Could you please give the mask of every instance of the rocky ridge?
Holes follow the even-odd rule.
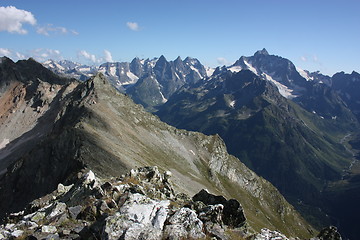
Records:
[[[24,99],[24,111],[16,111],[16,116],[25,118],[37,110],[31,103],[40,96],[45,97],[51,88],[59,88],[57,97],[51,98],[44,104],[44,115],[30,119],[28,129],[23,129],[20,135],[22,152],[14,151],[12,144],[14,140],[5,146],[1,151],[16,154],[11,156],[3,156],[2,161],[7,163],[0,178],[0,215],[20,211],[31,201],[54,191],[60,182],[66,185],[71,184],[71,178],[84,168],[91,169],[95,174],[103,179],[120,176],[130,170],[139,166],[157,165],[161,170],[170,170],[173,174],[173,187],[177,191],[192,195],[205,188],[217,195],[222,195],[228,199],[236,199],[247,212],[247,223],[257,232],[262,228],[277,229],[287,235],[305,237],[313,235],[313,229],[294,209],[269,182],[259,177],[236,158],[228,154],[225,144],[218,135],[207,136],[203,134],[176,129],[162,122],[155,116],[145,111],[143,107],[134,103],[129,97],[115,90],[101,72],[86,82],[71,81],[65,78],[62,86],[60,78],[52,78],[53,74],[44,76],[40,73],[52,73],[33,61],[24,61],[20,63],[11,63],[1,66],[3,70],[0,84],[7,83],[20,82],[26,86],[32,86],[28,92],[28,97]],[[44,123],[41,119],[49,123],[49,130],[36,140],[21,137],[31,134],[36,134]],[[21,76],[34,76],[40,82],[47,82],[47,87],[41,88],[42,84],[30,84],[33,80],[28,81],[24,78],[18,78]],[[4,131],[3,137],[9,139],[12,131]],[[5,87],[0,102],[11,89]],[[8,73],[15,73],[13,78],[7,78]],[[33,68],[26,67],[26,64],[36,64]],[[1,128],[7,130],[7,125],[2,123]],[[7,120],[14,120],[12,112]],[[18,96],[10,94],[13,100]],[[33,124],[39,128],[32,128]]]
[[[175,192],[171,182],[171,172],[166,171],[162,174],[156,166],[133,169],[128,173],[117,178],[100,179],[90,170],[79,172],[71,185],[59,184],[56,190],[49,194],[33,201],[22,211],[8,215],[3,225],[0,226],[0,239],[107,239],[111,240],[122,239],[126,240],[145,239],[246,239],[289,239],[279,232],[262,229],[260,233],[256,233],[249,227],[241,204],[235,199],[226,200],[223,196],[216,196],[203,189],[191,199],[187,194]],[[321,234],[328,235],[335,231],[329,227],[330,231],[324,229]],[[314,239],[342,239],[340,238],[321,238]]]

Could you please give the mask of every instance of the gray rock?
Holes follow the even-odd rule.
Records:
[[[236,200],[234,199],[227,200],[222,196],[218,196],[211,194],[206,190],[202,189],[200,192],[193,196],[193,200],[196,201],[200,201],[207,205],[212,205],[221,204],[224,206],[222,215],[222,219],[225,225],[236,228],[245,226],[246,220],[241,204]]]
[[[198,213],[199,219],[200,219],[204,222],[209,222],[216,223],[222,225],[223,223],[222,218],[224,206],[221,204],[217,204],[215,205],[211,205],[207,206],[199,211],[199,215]]]
[[[69,214],[72,219],[76,219],[77,217],[80,213],[82,209],[82,206],[78,205],[77,206],[71,207],[68,208],[68,210]]]
[[[203,222],[198,218],[196,213],[192,210],[188,208],[181,208],[172,215],[168,220],[169,225],[165,226],[165,238],[173,239],[186,238],[191,238],[195,239],[199,238],[203,238],[206,236],[203,232]]]
[[[120,209],[120,210],[113,215],[106,218],[105,221],[104,234],[103,239],[119,239],[121,235],[125,239],[158,239],[164,226],[164,224],[168,214],[168,207],[171,202],[167,200],[161,201],[156,201],[138,193],[134,194],[130,194],[127,200]]]
[[[17,238],[23,235],[24,231],[16,229],[16,230],[11,233],[11,236],[15,238]]]
[[[46,233],[55,233],[57,232],[57,228],[55,226],[47,225],[43,225],[41,229],[41,232]]]
[[[276,231],[272,231],[268,229],[264,228],[265,229],[261,229],[261,232],[255,236],[254,240],[285,240],[289,240],[286,236]]]
[[[65,203],[61,202],[57,202],[51,206],[48,210],[49,214],[48,212],[47,217],[48,219],[59,215],[65,213],[66,213],[66,209],[67,207]]]

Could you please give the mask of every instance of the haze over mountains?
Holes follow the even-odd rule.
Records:
[[[290,236],[307,237],[314,236],[313,230],[284,199],[281,194],[313,225],[318,228],[335,223],[346,236],[355,239],[359,234],[357,227],[360,215],[356,206],[360,198],[359,165],[356,156],[359,145],[359,124],[360,102],[358,95],[360,76],[356,71],[351,74],[338,73],[331,77],[298,69],[288,59],[271,55],[264,49],[249,57],[242,57],[232,65],[212,69],[204,67],[196,58],[176,59],[170,62],[163,56],[150,60],[135,59],[128,63],[105,63],[98,66],[85,66],[68,61],[55,62],[50,60],[43,63],[50,71],[31,59],[15,63],[6,58],[1,58],[0,66],[1,134],[0,190],[2,197],[0,203],[1,214],[21,210],[27,203],[56,189],[58,183],[70,182],[73,176],[84,168],[93,170],[96,175],[105,179],[118,176],[137,166],[156,165],[161,169],[173,171],[175,188],[190,195],[197,193],[203,187],[215,193],[238,199],[244,209],[249,226],[257,232],[263,227],[277,229]],[[159,116],[161,120],[182,130],[167,125],[132,101],[143,105],[145,109]],[[272,185],[261,177],[265,178],[277,187],[281,195]],[[185,130],[198,131],[210,136]],[[80,82],[68,77],[78,78]]]

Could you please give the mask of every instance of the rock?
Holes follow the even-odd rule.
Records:
[[[36,213],[32,215],[31,220],[33,222],[37,223],[45,218],[45,212],[36,212]]]
[[[226,236],[225,229],[223,227],[218,224],[210,222],[206,222],[205,225],[206,233],[211,236],[218,240],[226,240],[230,239]]]
[[[199,215],[198,213],[199,219],[200,219],[204,222],[209,222],[216,223],[222,225],[223,223],[222,219],[223,211],[224,206],[221,204],[217,204],[215,205],[211,205],[207,206],[199,211]]]
[[[77,206],[71,207],[68,208],[68,210],[69,214],[72,219],[76,219],[77,217],[80,213],[82,209],[82,206],[78,205]]]
[[[11,235],[12,237],[17,238],[23,235],[24,231],[20,230],[16,230],[12,232]]]
[[[83,180],[84,185],[90,187],[88,188],[92,189],[99,185],[99,184],[96,178],[94,173],[90,170],[88,171],[90,172],[88,172],[84,175]]]
[[[200,201],[207,205],[212,205],[221,204],[224,206],[223,210],[222,219],[224,224],[229,226],[231,227],[238,228],[244,226],[246,222],[246,219],[241,205],[237,200],[233,199],[227,200],[222,196],[218,196],[211,194],[206,190],[202,189],[200,192],[193,196],[193,201]]]
[[[46,233],[55,233],[57,232],[57,228],[55,226],[47,225],[43,225],[41,229],[41,232]]]
[[[56,234],[50,234],[44,238],[42,239],[47,240],[56,240],[60,239],[59,234],[55,233]]]
[[[165,238],[172,239],[192,238],[193,239],[202,238],[206,237],[202,230],[203,228],[203,222],[199,219],[194,211],[188,208],[181,208],[172,215],[168,220],[169,225],[165,226]]]
[[[138,224],[136,223],[132,225],[126,230],[121,239],[128,240],[136,240],[140,239],[147,240],[155,240],[162,239],[162,231],[159,229],[151,227],[147,227],[142,224]]]
[[[264,228],[265,229],[261,229],[261,233],[255,235],[255,236],[254,240],[285,240],[289,240],[286,236],[276,231],[272,231],[268,229]]]
[[[124,239],[137,239],[137,237],[146,235],[152,232],[151,236],[158,236],[164,226],[164,224],[168,214],[168,207],[171,202],[167,200],[159,201],[153,200],[145,196],[138,193],[130,194],[128,198],[119,211],[105,219],[104,236],[105,239],[119,239],[120,236],[124,236]],[[152,239],[149,234],[149,238],[142,238],[145,239]]]
[[[59,215],[65,213],[66,213],[66,211],[67,207],[65,203],[61,202],[58,202],[56,203],[47,210],[51,212],[47,215],[47,217],[48,219]]]
[[[318,235],[317,238],[321,240],[342,240],[342,238],[340,234],[335,226],[329,226],[329,227],[322,229]]]
[[[61,193],[65,193],[66,192],[65,187],[63,184],[59,183],[57,188],[57,192],[61,194]]]

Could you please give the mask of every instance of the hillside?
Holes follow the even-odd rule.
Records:
[[[55,190],[60,182],[66,184],[82,169],[90,169],[101,178],[118,177],[135,167],[157,165],[161,171],[171,170],[175,190],[192,195],[205,188],[214,194],[237,199],[243,206],[249,226],[253,230],[259,232],[261,228],[277,229],[289,236],[309,237],[314,234],[311,226],[305,222],[294,209],[270,183],[259,177],[236,158],[228,154],[224,143],[218,135],[207,136],[200,133],[179,130],[162,122],[155,116],[145,111],[142,106],[134,104],[131,99],[115,90],[101,73],[85,82],[79,82],[58,77],[32,60],[14,63],[5,58],[1,64],[1,91],[0,102],[6,117],[0,125],[2,136],[0,191],[0,212],[3,217],[5,213],[21,210],[31,201]],[[26,76],[35,76],[35,79],[27,79]],[[19,123],[20,118],[28,121]]]

